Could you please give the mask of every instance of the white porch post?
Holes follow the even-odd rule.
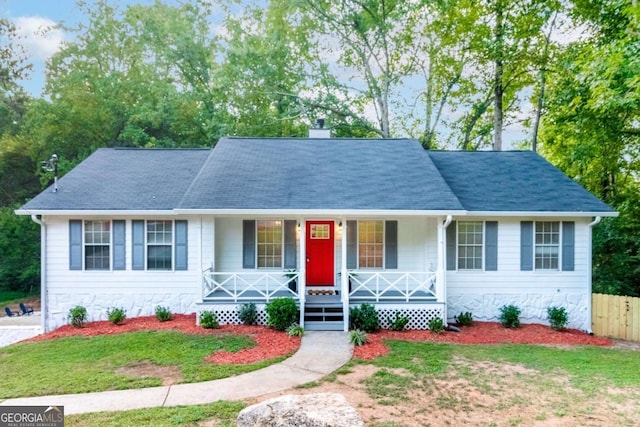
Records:
[[[341,291],[343,307],[343,316],[344,322],[343,327],[343,331],[347,332],[349,328],[349,291],[348,282],[349,280],[347,266],[347,221],[345,216],[340,220],[342,221],[341,240]]]
[[[437,301],[443,304],[444,310],[443,315],[443,319],[446,325],[447,316],[446,311],[446,281],[445,274],[446,262],[445,258],[446,250],[446,228],[451,222],[452,217],[448,215],[444,223],[442,217],[438,218],[437,237],[438,244],[437,247],[437,259],[436,282]]]
[[[301,218],[298,221],[299,255],[298,265],[299,263],[298,274],[298,291],[300,310],[300,320],[299,322],[300,326],[304,328],[304,309],[306,298],[306,223],[305,219]]]

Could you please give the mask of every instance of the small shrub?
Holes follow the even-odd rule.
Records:
[[[350,337],[349,335],[350,343],[351,343],[356,346],[361,346],[367,343],[368,341],[368,336],[366,332],[359,329],[355,329],[350,331]]]
[[[568,313],[564,307],[549,307],[547,311],[548,316],[548,320],[551,328],[555,330],[564,330],[568,323]]]
[[[350,329],[359,330],[366,332],[375,332],[380,330],[379,318],[374,306],[369,304],[364,303],[357,307],[350,309]]]
[[[124,308],[120,307],[112,307],[107,310],[107,315],[109,322],[110,322],[115,325],[119,325],[123,323],[126,318],[126,311]]]
[[[391,321],[391,318],[387,318],[387,320],[389,324],[391,329],[395,331],[400,331],[404,330],[404,329],[409,322],[409,318],[405,316],[402,316],[397,310],[395,313],[395,319]]]
[[[202,311],[199,316],[199,322],[200,326],[206,329],[215,329],[219,328],[219,324],[216,313],[211,311]]]
[[[286,331],[288,335],[293,337],[294,336],[302,337],[303,336],[305,331],[303,327],[299,325],[294,323],[287,328]]]
[[[506,328],[518,328],[520,325],[520,321],[519,317],[521,313],[521,311],[517,306],[513,305],[505,305],[500,308],[500,313],[499,320],[502,325]]]
[[[258,315],[257,316],[257,311],[255,303],[251,302],[250,303],[244,304],[238,309],[238,316],[241,321],[246,325],[252,325],[256,323]]]
[[[454,319],[456,323],[460,326],[472,326],[473,322],[472,312],[461,312],[458,316],[454,316]]]
[[[289,297],[277,298],[272,300],[266,305],[265,309],[267,313],[267,324],[278,330],[285,331],[290,326],[295,323],[298,317],[298,308],[294,299]]]
[[[168,321],[172,319],[172,314],[169,307],[167,307],[157,306],[155,310],[155,315],[157,319],[161,322],[163,322]]]
[[[442,318],[438,317],[431,319],[428,324],[429,330],[434,333],[440,334],[444,332],[444,323]]]
[[[75,306],[69,310],[68,317],[69,323],[75,327],[80,328],[84,327],[85,323],[87,320],[87,311],[85,307],[81,306]]]

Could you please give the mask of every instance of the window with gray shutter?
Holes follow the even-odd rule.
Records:
[[[498,271],[498,221],[487,221],[485,224],[485,271]]]
[[[122,220],[113,220],[113,270],[126,270],[126,221]]]
[[[82,270],[82,220],[69,220],[69,241],[70,245],[69,250],[69,266],[70,270]]]
[[[523,271],[529,271],[533,270],[533,221],[521,221],[521,251],[520,262],[521,264],[520,269]]]
[[[188,222],[185,220],[175,220],[175,270],[188,270]]]
[[[255,268],[255,257],[256,237],[255,233],[256,229],[255,220],[243,220],[243,268],[248,268],[250,269]]]

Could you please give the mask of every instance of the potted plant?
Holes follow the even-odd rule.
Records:
[[[289,269],[282,275],[288,279],[287,283],[290,290],[297,293],[297,271],[294,269]]]

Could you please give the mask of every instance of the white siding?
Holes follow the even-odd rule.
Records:
[[[131,269],[131,219],[143,218],[103,218],[107,219],[126,219],[126,270],[95,271],[69,270],[69,220],[78,218],[58,217],[46,217],[47,242],[46,265],[46,280],[48,315],[48,330],[65,324],[68,310],[77,305],[82,305],[88,310],[89,320],[106,320],[106,310],[111,307],[124,307],[129,317],[133,317],[153,314],[157,305],[169,306],[174,313],[190,313],[195,311],[195,303],[199,301],[201,296],[201,255],[200,251],[201,231],[200,217],[188,217],[152,218],[157,219],[188,220],[188,271],[147,271]]]
[[[546,322],[547,315],[546,311],[549,306],[562,306],[569,310],[570,326],[589,331],[588,307],[590,303],[588,281],[588,240],[589,234],[588,221],[584,219],[575,219],[575,271],[520,271],[520,220],[537,220],[534,218],[498,218],[498,271],[446,271],[448,317],[451,319],[462,311],[470,311],[476,320],[496,321],[499,315],[499,307],[512,303],[522,309],[521,320],[525,322]],[[551,221],[564,219],[544,219]]]

